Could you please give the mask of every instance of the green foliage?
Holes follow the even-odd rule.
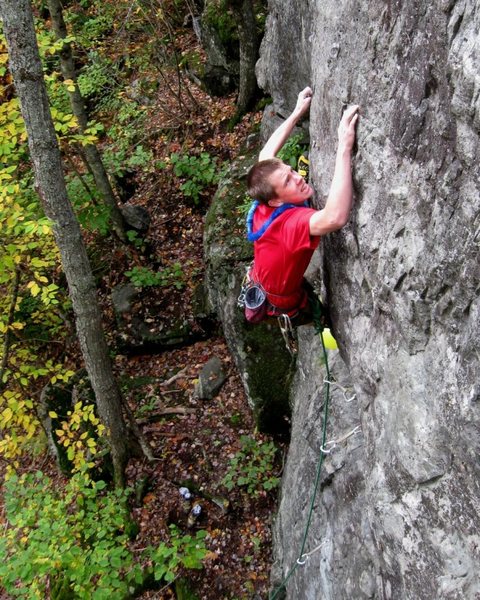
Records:
[[[83,600],[104,600],[130,596],[152,571],[142,566],[141,561],[154,560],[153,572],[155,579],[169,582],[174,579],[179,567],[200,569],[206,553],[204,540],[207,532],[200,531],[193,537],[189,535],[183,536],[175,526],[170,527],[171,542],[147,548],[136,558],[129,546],[132,523],[127,507],[127,499],[130,492],[121,490],[107,491],[104,481],[92,482],[82,474],[74,475],[62,490],[40,471],[33,475],[10,478],[5,489],[5,510],[8,527],[1,529],[0,550],[3,559],[0,565],[0,579],[6,591],[14,597],[44,600],[50,585],[52,600],[67,598]]]
[[[74,209],[79,222],[83,229],[90,231],[96,231],[101,235],[107,235],[110,230],[110,207],[103,203],[101,195],[97,189],[92,175],[88,173],[82,176],[82,180],[77,177],[69,177],[67,181],[67,193]],[[88,192],[85,186],[85,184],[88,188]]]
[[[58,275],[59,255],[54,241],[51,223],[45,216],[33,187],[33,176],[29,162],[25,128],[20,112],[18,99],[13,98],[0,106],[0,181],[0,236],[2,240],[0,252],[0,358],[2,362],[0,402],[0,425],[3,429],[0,444],[0,457],[7,461],[7,476],[19,466],[18,458],[40,431],[32,398],[46,382],[67,381],[70,375],[67,367],[39,355],[38,347],[50,340],[59,341],[64,333],[64,314],[70,309],[65,290],[60,288]],[[42,24],[37,22],[37,37],[46,72],[45,80],[51,103],[51,109],[55,129],[62,145],[72,138],[81,143],[94,139],[93,135],[79,136],[77,122],[66,106],[65,84],[52,69],[58,61],[57,53],[63,48],[64,41],[56,42]],[[6,53],[5,39],[0,35],[0,53]],[[13,321],[10,315],[10,307],[13,302]],[[0,86],[0,95],[5,92]]]
[[[296,169],[299,156],[307,150],[307,145],[302,142],[304,134],[300,133],[290,137],[279,152],[278,157],[293,168]]]
[[[145,111],[137,102],[120,97],[112,100],[108,105],[108,110],[116,113],[116,119],[107,132],[108,137],[115,142],[104,152],[104,161],[109,172],[120,178],[126,173],[138,170],[147,170],[152,164],[153,155],[151,150],[138,143],[143,127],[145,116]]]
[[[269,491],[278,486],[279,482],[279,478],[273,475],[273,471],[276,451],[275,445],[271,442],[264,442],[259,444],[255,439],[249,436],[240,436],[241,448],[230,461],[228,470],[221,483],[230,491],[237,486],[246,489],[248,494],[257,498],[262,490]]]
[[[26,133],[23,121],[20,112],[20,108],[18,99],[14,98],[0,104],[0,163],[4,169],[4,173],[11,173],[15,171],[16,165],[20,160],[24,160],[27,156],[26,149]]]
[[[65,293],[55,281],[56,270],[59,262],[58,251],[54,243],[50,222],[42,213],[38,201],[26,188],[29,182],[28,174],[20,181],[13,179],[17,169],[13,166],[0,171],[0,230],[2,242],[0,249],[0,358],[5,360],[1,374],[0,411],[0,425],[2,432],[0,443],[0,456],[8,462],[7,473],[18,466],[17,459],[38,431],[39,426],[32,399],[33,388],[38,391],[38,379],[51,380],[65,375],[68,371],[64,366],[39,357],[35,347],[44,340],[58,339],[63,321],[61,315],[68,306]],[[9,340],[8,353],[4,359],[3,354],[6,340]],[[13,321],[10,316],[10,306],[14,303]],[[18,289],[16,293],[14,281],[18,281]]]
[[[0,361],[1,365],[0,425],[3,429],[0,441],[0,457],[8,463],[7,474],[11,474],[19,465],[19,457],[40,431],[32,400],[46,383],[68,378],[69,366],[47,360],[46,343],[52,340],[59,344],[66,333],[65,316],[71,310],[66,290],[61,288],[60,262],[50,222],[45,216],[34,188],[25,129],[17,98],[12,98],[12,86],[7,78],[0,81],[0,94],[4,99],[0,107],[0,253]],[[71,113],[68,94],[74,87],[74,81],[63,81],[59,66],[59,54],[66,43],[75,44],[75,55],[80,61],[87,56],[88,62],[79,78],[83,91],[91,100],[110,99],[117,84],[117,65],[104,58],[102,46],[93,50],[95,42],[113,26],[116,7],[92,0],[76,23],[75,35],[58,41],[42,19],[36,20],[36,31],[54,125],[61,148],[69,156],[76,154],[78,145],[95,143],[102,126],[98,123],[90,123],[86,133],[80,133],[77,121]],[[84,177],[91,191],[87,192],[79,179],[69,178],[68,191],[77,212],[80,223],[86,228],[104,234],[108,232],[109,210],[103,206],[92,180],[88,174]],[[131,106],[120,115],[119,131],[128,130],[132,137],[126,137],[121,165],[144,166],[150,161],[150,154],[139,145],[131,152],[133,136],[142,135],[132,122]],[[5,39],[0,32],[0,76],[7,76],[7,55]],[[119,98],[121,104],[132,104]],[[12,321],[11,314],[12,301],[14,305]],[[67,17],[72,11],[65,11]]]
[[[100,14],[90,18],[85,21],[79,33],[81,41],[88,47],[103,37],[113,29],[113,19],[114,17],[110,9],[110,14]]]
[[[216,30],[222,42],[230,50],[235,42],[238,44],[238,38],[237,27],[234,16],[230,8],[229,8],[227,0],[207,0],[202,18]]]
[[[93,0],[80,0],[79,4],[84,10],[79,9],[64,11],[64,18],[71,27],[80,46],[87,51],[93,48],[98,48],[101,44],[101,40],[113,30],[116,16],[116,7],[110,3],[100,2]]]
[[[155,272],[146,267],[135,267],[131,270],[125,273],[129,278],[133,285],[137,287],[151,287],[156,286],[165,287],[172,286],[179,290],[183,289],[185,285],[184,280],[184,274],[180,263],[176,262],[170,266],[163,269],[161,271]]]
[[[114,91],[115,87],[114,69],[111,63],[108,59],[102,57],[96,52],[91,52],[89,57],[90,61],[82,70],[78,77],[77,82],[81,93],[84,98],[99,100],[109,95]]]
[[[87,483],[82,476],[72,478],[62,493],[54,489],[48,477],[39,472],[34,476],[20,478],[12,477],[7,483],[5,497],[6,514],[11,527],[0,540],[0,548],[4,560],[0,566],[0,576],[7,591],[13,595],[25,598],[44,598],[48,579],[58,587],[67,588],[73,598],[108,598],[107,594],[125,594],[128,590],[128,583],[124,578],[126,571],[133,567],[132,557],[127,547],[128,537],[125,533],[126,510],[124,492],[115,491],[101,496],[100,492],[105,486],[104,482]]]
[[[251,207],[253,201],[251,197],[247,194],[245,194],[242,204],[238,205],[236,208],[236,212],[243,218],[245,218],[247,214]]]
[[[72,410],[68,411],[66,415],[59,415],[53,411],[49,411],[49,417],[56,421],[52,421],[52,425],[58,427],[55,432],[57,443],[65,449],[66,456],[70,464],[71,473],[83,471],[95,467],[95,455],[99,452],[98,441],[102,442],[102,437],[105,431],[105,427],[100,421],[95,412],[95,408],[93,404],[84,404],[81,400],[75,404]]]
[[[170,525],[170,546],[162,544],[150,551],[150,556],[153,562],[154,576],[156,581],[163,580],[169,583],[173,581],[179,566],[181,565],[189,569],[198,569],[202,568],[202,561],[206,555],[206,549],[204,544],[204,540],[207,534],[207,531],[198,531],[194,537],[187,535],[182,536],[180,530],[174,525]]]
[[[95,205],[87,202],[82,205],[77,213],[77,217],[80,224],[84,229],[91,231],[96,231],[100,234],[106,236],[110,231],[110,224],[111,226],[110,216],[111,212],[110,207],[104,204],[99,204]]]
[[[258,0],[254,3],[255,11],[255,16],[258,30],[263,34],[265,30],[266,20],[268,13],[266,3],[262,0]]]
[[[143,169],[147,168],[152,161],[153,157],[153,153],[150,149],[146,149],[141,145],[137,145],[126,162],[126,168],[135,170],[139,168]]]
[[[236,19],[231,7],[231,2],[228,0],[206,0],[205,7],[202,17],[204,21],[213,27],[219,36],[221,41],[232,57],[238,58],[238,35]],[[264,0],[254,0],[253,4],[258,33],[264,32],[267,12]]]
[[[200,195],[205,188],[218,182],[219,178],[219,174],[217,171],[217,161],[215,157],[213,159],[208,153],[204,152],[197,156],[180,155],[174,152],[170,157],[170,161],[174,167],[174,172],[176,176],[186,180],[181,184],[180,188],[185,196],[193,199],[197,206],[200,202]]]
[[[144,241],[140,236],[137,231],[132,230],[128,230],[126,233],[127,238],[130,243],[136,248],[140,250],[144,247],[145,243]]]

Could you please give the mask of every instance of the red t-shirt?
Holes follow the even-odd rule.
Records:
[[[289,311],[296,308],[303,308],[306,303],[306,296],[302,286],[303,277],[313,254],[319,243],[321,237],[311,237],[309,230],[309,221],[315,210],[310,208],[300,206],[287,210],[278,216],[270,225],[258,241],[254,242],[254,277],[265,289],[268,299],[275,307]],[[265,205],[259,205],[255,211],[253,223],[253,232],[257,231],[271,215],[275,209]]]

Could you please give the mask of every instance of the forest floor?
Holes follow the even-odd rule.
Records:
[[[230,461],[242,446],[241,436],[251,436],[259,444],[270,441],[270,437],[257,433],[240,378],[218,328],[205,339],[182,348],[148,354],[116,354],[115,368],[122,381],[131,381],[126,386],[126,399],[140,423],[157,461],[132,460],[128,469],[128,483],[134,487],[142,480],[148,481],[143,495],[133,506],[133,515],[141,528],[133,546],[141,548],[168,538],[168,526],[174,522],[186,534],[201,529],[208,531],[206,542],[209,552],[202,571],[188,571],[187,577],[198,599],[207,600],[267,598],[271,553],[271,528],[277,500],[277,489],[267,492],[261,489],[249,495],[241,486],[228,491],[221,481],[231,468]],[[134,191],[128,202],[147,208],[152,220],[145,240],[147,249],[120,246],[97,248],[103,264],[100,287],[105,292],[102,301],[112,341],[116,334],[116,325],[108,292],[116,285],[126,282],[124,272],[133,265],[160,268],[178,263],[182,270],[180,290],[173,286],[145,288],[138,309],[153,327],[167,326],[172,318],[181,318],[197,328],[193,307],[194,292],[204,275],[203,232],[205,215],[216,186],[203,189],[197,204],[184,197],[179,188],[182,179],[174,176],[169,160],[172,152],[193,153],[205,152],[227,167],[251,132],[258,129],[261,113],[250,113],[230,132],[227,124],[235,111],[235,96],[212,99],[193,84],[184,82],[190,89],[181,102],[160,83],[156,101],[147,110],[145,136],[156,161],[165,167],[140,171],[132,181]],[[201,368],[213,356],[220,357],[227,375],[227,381],[213,400],[195,399],[194,386]],[[202,505],[201,516],[192,525],[187,523],[190,506],[185,505],[178,490],[186,485],[193,494],[193,502]],[[280,440],[272,471],[258,476],[280,477],[286,447]],[[175,598],[173,587],[167,586],[160,590],[145,592],[140,598],[159,599]],[[183,51],[195,42],[190,32],[177,40]],[[181,143],[177,135],[156,135],[168,125],[175,132],[181,131]],[[171,410],[178,414],[157,414]]]
[[[121,377],[149,381],[145,385],[133,386],[127,398],[133,411],[144,416],[143,432],[159,461],[151,464],[147,460],[132,462],[128,471],[129,482],[134,485],[148,476],[148,491],[132,511],[141,528],[135,543],[139,548],[168,538],[168,526],[174,522],[187,534],[202,528],[208,532],[207,545],[209,552],[202,571],[188,573],[188,578],[198,599],[207,600],[267,598],[271,553],[271,527],[276,505],[277,490],[249,494],[239,487],[227,492],[221,481],[230,468],[230,461],[241,448],[241,436],[251,436],[260,444],[270,440],[257,432],[241,381],[221,334],[217,332],[209,338],[178,349],[145,355],[116,355],[116,368]],[[183,289],[155,287],[150,289],[141,301],[155,327],[163,320],[167,325],[171,315],[183,318],[196,327],[192,301],[194,290],[203,277],[204,265],[202,240],[205,214],[215,187],[206,190],[198,207],[185,199],[178,190],[179,183],[168,170],[140,176],[135,183],[136,192],[129,202],[146,207],[152,218],[148,234],[150,255],[158,265],[182,264]],[[214,100],[192,86],[192,91],[203,110],[196,115],[190,115],[191,129],[184,142],[182,152],[188,151],[189,143],[197,153],[199,147],[227,164],[236,154],[249,133],[259,125],[260,113],[249,115],[229,134],[227,124],[235,109],[234,97]],[[213,400],[195,399],[194,386],[203,365],[213,356],[220,358],[227,374],[227,381]],[[111,289],[114,283],[121,283],[125,254],[119,249],[103,281],[104,289]],[[180,486],[187,486],[193,494],[193,502],[202,505],[201,517],[192,525],[187,524],[190,507],[185,505],[179,492]],[[178,149],[176,141],[160,140],[153,149],[160,160]],[[161,599],[176,598],[172,587],[168,586],[162,590],[146,592],[140,597]],[[280,443],[273,473],[263,475],[280,476],[285,448]],[[155,109],[151,112],[150,126],[154,129],[163,116]],[[177,409],[179,413],[151,418],[157,412]],[[139,264],[144,264],[145,257],[139,254],[133,258]]]

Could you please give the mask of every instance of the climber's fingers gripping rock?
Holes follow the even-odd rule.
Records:
[[[352,105],[345,110],[341,119],[338,131],[339,147],[343,148],[346,150],[351,151],[355,141],[355,128],[358,118],[359,105]]]
[[[306,113],[310,105],[312,98],[313,93],[310,87],[305,87],[298,95],[298,97],[294,112],[296,115],[301,116]]]

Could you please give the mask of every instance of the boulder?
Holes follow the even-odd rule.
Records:
[[[129,204],[124,204],[119,208],[128,227],[140,233],[146,233],[150,225],[151,218],[147,210],[141,206]]]
[[[113,288],[111,294],[113,308],[118,318],[121,318],[123,314],[132,312],[133,301],[138,297],[138,288],[137,288],[131,284],[123,284]]]
[[[200,399],[210,400],[215,397],[223,385],[226,379],[226,375],[223,366],[222,362],[219,358],[214,356],[204,365],[199,374],[198,381],[195,387],[195,396]]]
[[[151,294],[144,294],[142,288],[137,288],[130,283],[117,286],[112,289],[111,296],[117,322],[117,345],[120,351],[126,354],[148,352],[156,352],[189,345],[205,337],[204,330],[195,327],[181,314],[173,314],[167,315],[151,311],[152,299]],[[204,315],[203,322],[208,324],[210,320]]]
[[[217,25],[211,17],[212,11],[206,3],[202,16],[193,20],[194,31],[206,54],[206,60],[205,65],[193,72],[196,78],[201,81],[207,92],[213,96],[223,96],[232,92],[237,88],[239,76],[238,43],[230,39],[228,45],[223,42]],[[237,52],[231,52],[235,46]],[[189,70],[192,72],[192,65]]]

